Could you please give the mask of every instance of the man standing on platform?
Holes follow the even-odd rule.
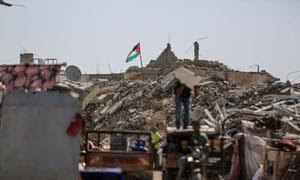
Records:
[[[176,113],[175,111],[176,117],[176,128],[179,129],[180,129],[181,124],[180,121],[181,117],[182,103],[184,108],[183,119],[183,129],[185,129],[187,128],[189,124],[190,112],[190,105],[191,89],[184,84],[178,81],[175,86],[175,90],[174,91],[175,95]],[[195,85],[194,90],[194,95],[197,96],[198,96],[197,88]]]

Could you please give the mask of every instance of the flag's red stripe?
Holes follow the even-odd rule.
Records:
[[[136,49],[137,54],[138,53],[141,53],[140,44],[141,43],[138,43]]]
[[[132,51],[136,51],[138,53],[142,52],[141,51],[140,47],[140,43],[136,44],[133,48]]]

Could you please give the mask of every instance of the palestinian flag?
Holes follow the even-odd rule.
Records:
[[[135,45],[132,50],[128,55],[126,61],[126,63],[130,62],[136,58],[141,54],[140,45],[140,43],[139,43]]]

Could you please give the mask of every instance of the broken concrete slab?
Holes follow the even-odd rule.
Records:
[[[192,89],[196,86],[199,86],[201,81],[202,80],[204,79],[198,76],[195,76],[195,74],[187,69],[183,67],[179,67],[181,68],[176,69],[174,73],[175,73],[175,75],[176,79],[177,79],[183,84],[184,84],[191,89]]]
[[[107,100],[108,94],[104,94],[100,95],[100,96],[96,98],[95,102],[98,103],[99,103],[103,102],[106,98]]]
[[[86,106],[94,100],[95,100],[96,97],[106,93],[111,92],[115,90],[120,86],[118,85],[114,86],[104,87],[100,87],[98,86],[93,87],[91,91],[90,91],[88,95],[86,95],[82,103],[82,109],[85,109]]]
[[[101,108],[100,114],[105,115],[103,114],[107,114],[106,113],[109,109],[112,104],[112,102],[113,101],[109,100],[106,105],[102,110]]]
[[[124,101],[125,100],[121,100],[116,102],[107,110],[107,113],[111,115],[112,114],[119,110],[123,105]]]
[[[167,75],[168,76],[163,77],[162,81],[160,85],[162,89],[163,92],[167,92],[171,87],[172,89],[172,86],[174,86],[176,82],[176,78],[174,73],[173,72]]]

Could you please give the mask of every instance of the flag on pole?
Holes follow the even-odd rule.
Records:
[[[126,63],[130,62],[136,58],[141,54],[140,43],[139,43],[135,45],[132,50],[128,55],[126,61]]]

